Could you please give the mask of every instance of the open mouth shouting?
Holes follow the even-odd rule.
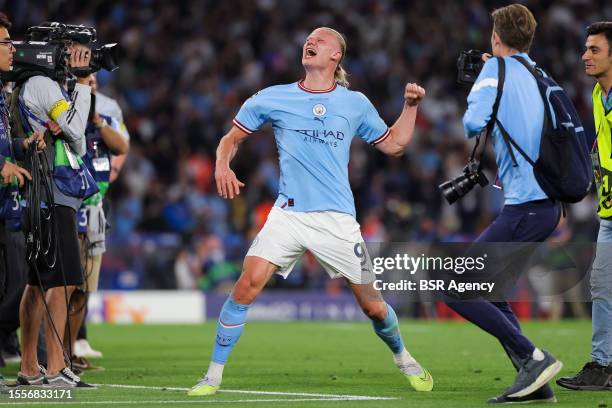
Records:
[[[312,47],[306,47],[304,53],[304,58],[307,59],[312,58],[316,56],[318,52],[317,52],[316,48]]]

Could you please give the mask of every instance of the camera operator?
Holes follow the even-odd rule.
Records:
[[[0,83],[0,212],[0,303],[1,305],[7,288],[15,279],[9,275],[8,256],[9,239],[8,232],[14,230],[19,221],[21,206],[19,199],[19,188],[24,185],[25,180],[31,180],[31,175],[27,170],[16,164],[16,160],[22,160],[24,156],[24,151],[28,149],[31,143],[37,143],[37,148],[41,150],[45,148],[42,132],[38,132],[27,139],[11,137],[9,118],[8,101],[4,91],[4,85]],[[0,72],[10,72],[15,50],[8,31],[12,25],[4,15],[0,13]],[[0,346],[3,346],[3,338],[0,338]]]
[[[534,76],[514,56],[523,57],[530,65],[536,66],[527,54],[531,46],[537,24],[531,12],[523,5],[514,4],[492,11],[493,28],[491,42],[493,56],[503,58],[505,66],[505,79],[498,107],[497,119],[529,157],[535,160],[538,156],[545,114],[543,101]],[[516,154],[516,166],[512,160],[512,155],[497,124],[491,135],[505,202],[501,213],[479,237],[476,242],[542,242],[555,230],[560,218],[560,203],[549,198],[536,180],[531,166],[522,155]],[[519,372],[513,385],[500,396],[488,401],[493,403],[542,401],[551,402],[555,400],[553,391],[547,384],[561,368],[561,363],[548,353],[538,348],[522,333],[517,319],[509,303],[503,301],[495,302],[480,297],[467,301],[448,301],[449,306],[459,314],[499,340]],[[497,59],[488,54],[483,57],[486,61],[468,96],[468,107],[462,121],[468,137],[478,136],[486,128],[492,116],[498,91],[498,72],[500,64]],[[489,259],[488,263],[498,266]]]
[[[103,207],[103,200],[111,182],[112,160],[115,155],[126,155],[129,149],[129,135],[123,123],[121,110],[116,101],[98,91],[96,75],[90,74],[90,83],[92,94],[92,101],[86,133],[87,145],[87,153],[84,160],[97,183],[100,191],[84,201],[79,211],[78,221],[81,251],[81,262],[85,273],[84,284],[73,293],[70,306],[71,313],[70,328],[65,334],[66,339],[65,346],[68,352],[68,344],[73,344],[72,355],[73,366],[81,370],[96,369],[85,357],[101,357],[101,353],[92,349],[86,338],[85,327],[86,303],[90,293],[97,291],[102,257],[105,251],[106,219]],[[76,336],[83,331],[78,341]]]
[[[28,282],[22,298],[20,310],[22,360],[17,382],[21,386],[46,384],[54,388],[92,387],[82,382],[66,365],[63,352],[63,332],[68,318],[66,299],[70,297],[75,288],[83,283],[83,275],[78,255],[79,251],[76,221],[76,213],[81,204],[81,199],[64,194],[58,187],[55,174],[51,173],[50,178],[52,202],[50,211],[52,220],[47,228],[43,227],[42,232],[54,237],[53,242],[57,247],[55,263],[43,258],[30,267]],[[21,101],[28,112],[26,119],[30,128],[37,130],[48,129],[54,139],[60,138],[66,142],[71,150],[79,157],[85,154],[85,129],[90,106],[90,90],[88,76],[81,73],[90,65],[91,49],[81,44],[67,41],[68,52],[67,63],[70,70],[80,73],[70,96],[64,88],[64,84],[37,72],[26,72],[17,79],[11,105],[14,111]],[[39,366],[36,354],[38,331],[47,307],[49,312],[45,319],[45,331],[48,365],[46,371]],[[51,170],[55,153],[55,144],[50,142],[43,159]],[[25,131],[24,126],[18,122],[14,125]],[[29,206],[36,207],[39,203],[28,203]],[[48,203],[51,197],[42,198]],[[42,211],[32,207],[32,211]]]

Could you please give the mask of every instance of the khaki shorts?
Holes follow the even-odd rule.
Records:
[[[79,289],[86,293],[97,292],[99,279],[101,266],[102,254],[92,255],[88,249],[86,240],[82,237],[79,237],[81,263],[83,270],[83,285],[79,286]]]
[[[286,278],[292,270],[300,257],[305,251],[309,250],[332,278],[345,277],[352,283],[359,284],[368,284],[374,281],[371,260],[360,232],[360,226],[352,215],[330,211],[312,212],[300,212],[288,211],[275,207],[271,211],[264,226],[253,242],[246,256],[256,256],[264,259],[281,268],[276,272]]]

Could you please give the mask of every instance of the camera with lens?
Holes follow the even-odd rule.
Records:
[[[461,84],[472,84],[475,82],[485,63],[482,59],[484,52],[477,50],[470,50],[466,51],[461,51],[457,63],[458,72],[457,81]]]
[[[464,196],[478,184],[482,187],[488,186],[489,182],[483,171],[479,160],[475,158],[476,150],[478,146],[478,139],[467,164],[463,169],[461,175],[438,186],[442,194],[451,205]],[[476,80],[482,69],[485,63],[482,58],[485,52],[474,50],[469,50],[467,51],[461,51],[457,63],[458,72],[457,81],[462,84],[473,84]],[[484,152],[484,148],[479,157],[481,158]],[[490,131],[489,125],[486,132]]]
[[[95,48],[96,40],[96,32],[94,28],[81,25],[73,25],[54,22],[49,22],[28,28],[26,41],[17,41],[13,43],[16,49],[13,59],[13,70],[2,74],[2,81],[17,81],[23,72],[38,72],[57,81],[61,81],[67,77],[70,71],[66,61],[69,56],[68,46],[77,43],[92,48],[91,53],[90,65],[86,68],[72,71],[74,75],[84,77],[101,69],[112,71],[118,69],[119,49],[117,44],[108,44]]]
[[[476,183],[482,187],[488,186],[489,182],[480,165],[478,160],[471,159],[464,168],[461,175],[453,179],[440,184],[439,187],[443,195],[450,204],[452,204],[464,196],[475,187]]]

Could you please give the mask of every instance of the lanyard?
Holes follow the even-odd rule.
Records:
[[[24,127],[24,131],[28,132],[32,132],[33,130],[31,126],[25,117],[28,117],[43,127],[48,128],[47,122],[46,122],[33,113],[28,107],[23,100],[23,96],[20,92],[19,99],[19,107],[22,114],[22,123]],[[71,99],[69,94],[58,84],[62,93],[65,98],[70,101]]]
[[[6,104],[7,100],[4,90],[0,90],[0,96],[1,112],[0,112],[2,123],[3,121],[4,130],[6,134],[9,146],[9,152],[11,159],[15,159],[14,151],[12,142],[12,138],[10,129],[9,112]]]

